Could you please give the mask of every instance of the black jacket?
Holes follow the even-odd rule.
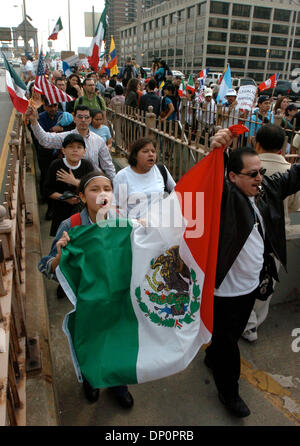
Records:
[[[157,117],[158,117],[160,113],[161,99],[153,92],[149,92],[141,97],[139,107],[142,111],[148,112],[148,107],[151,106],[153,107],[153,113],[155,113]]]
[[[215,287],[219,288],[224,279],[245,243],[253,228],[254,222],[254,216],[253,209],[247,197],[232,183],[226,179],[224,183],[221,207],[221,213],[218,254]],[[270,177],[264,176],[262,184],[264,192],[262,196],[257,200],[256,204],[263,218],[266,232],[266,241],[271,250],[286,269],[287,258],[286,251],[286,240],[283,201],[286,197],[297,192],[300,188],[300,164],[294,164],[288,172],[282,174],[278,172]]]

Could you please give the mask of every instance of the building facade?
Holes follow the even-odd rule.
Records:
[[[140,23],[136,21],[120,28],[120,58],[123,62],[126,56],[136,54],[137,48],[137,34],[142,36],[142,48],[143,66],[150,68],[154,57],[159,57],[166,60],[170,68],[182,71],[186,74],[193,72],[197,73],[203,68],[208,68],[212,71],[223,71],[229,62],[233,77],[249,76],[260,82],[275,73],[280,73],[280,79],[289,79],[294,68],[300,68],[300,1],[294,0],[237,0],[226,0],[222,1],[206,0],[171,0],[143,11]]]
[[[111,36],[113,36],[117,51],[117,55],[120,54],[120,37],[119,28],[127,25],[137,20],[137,1],[141,1],[141,5],[142,11],[150,8],[161,3],[161,0],[106,0],[107,20],[107,28],[106,33],[107,37],[106,42],[106,52],[109,52]]]

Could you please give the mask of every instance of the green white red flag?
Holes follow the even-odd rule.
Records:
[[[60,16],[52,32],[48,38],[48,40],[57,40],[58,36],[58,34],[63,28],[61,19]]]
[[[180,97],[184,97],[183,96],[185,93],[185,85],[183,79],[181,79],[181,83],[178,90],[178,94]]]
[[[195,87],[193,77],[191,73],[189,76],[189,78],[186,86],[186,90],[188,90],[192,92],[193,94],[195,91]]]
[[[90,46],[88,60],[89,64],[93,69],[94,71],[98,71],[99,62],[102,42],[103,42],[105,38],[106,28],[106,7],[105,7],[102,13],[96,30]]]
[[[185,174],[176,186],[174,191],[157,206],[150,209],[147,227],[129,225],[127,220],[107,220],[98,224],[76,227],[69,230],[70,241],[63,251],[60,263],[56,270],[57,278],[74,306],[73,310],[65,318],[63,328],[68,338],[74,365],[80,382],[84,376],[94,388],[140,383],[162,378],[183,371],[194,358],[202,345],[210,342],[213,326],[213,301],[217,256],[221,202],[224,174],[223,150],[216,149]]]
[[[21,79],[7,60],[5,54],[3,53],[4,60],[6,73],[6,86],[12,102],[17,111],[21,113],[25,113],[27,109],[29,102],[25,95],[27,87],[25,83]]]

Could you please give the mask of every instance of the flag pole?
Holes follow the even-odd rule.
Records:
[[[69,51],[71,51],[71,28],[70,13],[70,0],[68,0],[68,15],[69,31]]]

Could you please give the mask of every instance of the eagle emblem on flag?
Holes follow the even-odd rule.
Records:
[[[184,323],[190,324],[195,320],[194,315],[200,308],[200,288],[196,281],[196,275],[194,271],[189,269],[179,255],[179,246],[173,246],[158,257],[151,261],[149,273],[145,275],[145,279],[142,285],[145,294],[142,297],[141,287],[136,288],[135,293],[141,311],[154,323],[166,327],[176,327],[181,328]]]

